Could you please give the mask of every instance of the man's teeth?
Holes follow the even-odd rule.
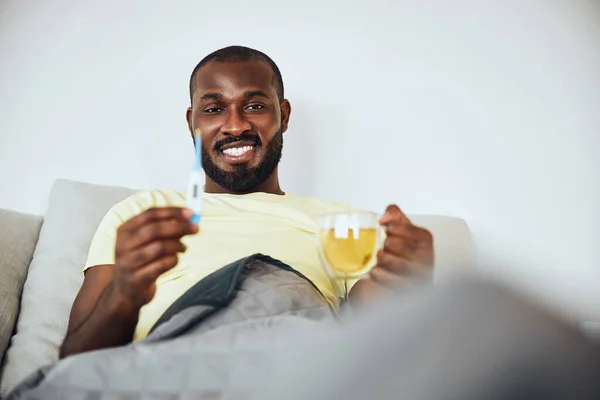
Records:
[[[249,151],[254,147],[252,146],[244,146],[242,147],[236,147],[230,148],[223,150],[223,154],[224,153],[231,156],[239,156]]]

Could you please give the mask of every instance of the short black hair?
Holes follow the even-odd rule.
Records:
[[[281,72],[273,60],[264,53],[254,49],[242,46],[235,45],[219,49],[208,55],[198,63],[191,74],[189,87],[190,93],[190,102],[193,103],[193,95],[195,87],[195,80],[197,71],[211,61],[222,62],[266,61],[272,69],[273,75],[272,85],[275,89],[280,102],[284,99],[284,87]]]

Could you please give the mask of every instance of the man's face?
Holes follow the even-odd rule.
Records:
[[[188,111],[187,118],[191,133],[198,127],[202,134],[203,167],[208,177],[218,185],[231,192],[247,192],[259,186],[274,173],[281,158],[283,141],[282,134],[286,130],[289,117],[289,103],[285,102],[280,103],[272,83],[273,73],[268,63],[261,61],[223,63],[212,61],[197,71],[192,106]]]

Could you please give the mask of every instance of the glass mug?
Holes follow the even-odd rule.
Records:
[[[330,279],[337,279],[342,280],[364,278],[375,264],[377,252],[383,236],[383,231],[379,223],[380,216],[376,213],[361,211],[357,212],[329,214],[318,217],[318,228],[316,233],[320,258],[326,272]]]

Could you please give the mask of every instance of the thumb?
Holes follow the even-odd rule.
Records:
[[[393,221],[398,221],[408,223],[410,224],[410,220],[408,218],[401,210],[396,204],[390,204],[386,209],[385,213],[380,220],[380,225],[384,225],[388,224]]]

